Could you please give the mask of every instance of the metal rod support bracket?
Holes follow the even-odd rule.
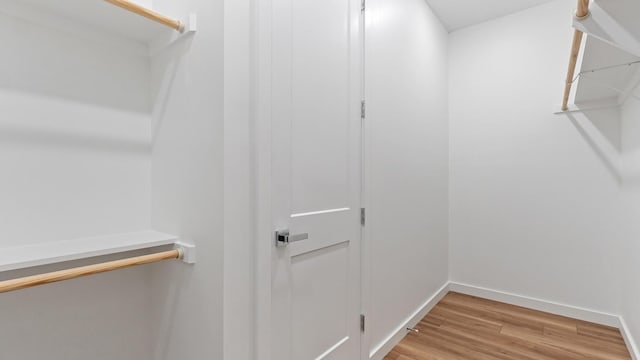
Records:
[[[182,242],[177,242],[174,246],[180,253],[180,259],[184,262],[188,264],[196,264],[196,247],[195,245]]]
[[[590,17],[591,16],[591,12],[589,11],[587,11],[586,15],[582,16],[579,16],[577,12],[574,14],[574,18],[579,21],[582,21]]]

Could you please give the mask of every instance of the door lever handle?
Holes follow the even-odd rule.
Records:
[[[276,247],[286,247],[288,244],[308,239],[310,234],[304,233],[299,234],[291,235],[288,229],[282,230],[276,231],[275,235]]]

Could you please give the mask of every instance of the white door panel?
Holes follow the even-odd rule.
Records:
[[[307,233],[309,238],[279,248],[273,247],[272,258],[271,320],[272,324],[271,360],[308,360],[321,359],[354,360],[360,358],[360,225],[359,218],[360,196],[361,132],[360,109],[362,69],[361,64],[361,23],[360,0],[273,0],[271,18],[271,133],[272,209],[274,230],[288,229],[292,235]]]
[[[350,4],[348,0],[288,0],[293,7],[291,36],[292,40],[291,80],[292,152],[292,213],[302,213],[348,207],[349,181],[349,157],[344,155],[350,151],[349,127],[350,101],[349,76],[351,71],[349,22],[350,18]]]
[[[292,289],[292,313],[293,329],[305,329],[301,331],[295,331],[292,335],[293,359],[314,359],[328,350],[348,336],[347,319],[349,314],[348,307],[348,278],[344,275],[348,273],[349,259],[348,248],[349,244],[345,242],[340,244],[291,257]]]

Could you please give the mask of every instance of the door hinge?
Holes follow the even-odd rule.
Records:
[[[366,223],[366,213],[365,208],[361,208],[360,215],[360,221],[362,226],[364,226]]]
[[[360,324],[361,332],[365,332],[365,316],[366,315],[362,314],[360,316]]]
[[[365,119],[366,113],[366,104],[364,100],[362,100],[361,103],[361,119]]]

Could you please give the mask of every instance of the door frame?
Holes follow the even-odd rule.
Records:
[[[254,78],[253,94],[254,112],[254,139],[255,219],[254,288],[255,309],[254,334],[254,352],[256,360],[271,360],[271,315],[272,281],[271,277],[272,261],[272,204],[271,153],[272,155],[271,136],[272,123],[271,114],[271,48],[272,0],[254,0],[254,15],[253,47],[254,62],[253,66]]]
[[[364,114],[361,123],[361,208],[365,208],[365,221],[361,228],[361,257],[360,261],[361,271],[360,282],[361,280],[361,314],[365,316],[365,329],[369,329],[368,322],[371,317],[372,266],[371,235],[371,192],[368,179],[371,179],[372,134],[369,130],[370,121],[368,119],[371,112],[367,100],[366,73],[367,67],[367,58],[366,54],[367,32],[366,33],[367,20],[366,1],[362,0],[362,5],[360,29],[361,33],[361,88],[362,100],[364,103]],[[370,352],[371,348],[371,330],[361,332],[361,352],[360,360],[370,360],[371,356]]]
[[[254,212],[254,251],[253,255],[254,269],[253,291],[254,307],[253,352],[256,360],[271,360],[271,325],[272,249],[274,245],[272,219],[272,191],[271,166],[272,154],[271,131],[272,127],[271,108],[271,52],[272,0],[253,0],[252,20],[252,78],[251,103],[253,124],[251,137],[253,145]],[[369,272],[370,261],[365,262],[367,250],[364,241],[366,237],[366,227],[362,225],[360,233],[361,240],[360,253],[360,294],[361,310],[365,311],[368,298],[365,283],[370,279]],[[364,101],[365,14],[363,10],[360,16],[361,97]],[[364,184],[365,174],[365,135],[364,121],[361,127],[361,165],[360,201],[363,208],[366,197]],[[359,334],[361,360],[369,360],[368,336],[364,332]]]

